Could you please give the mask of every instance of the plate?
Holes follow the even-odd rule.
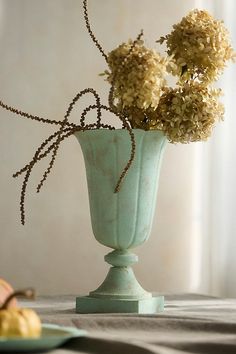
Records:
[[[31,352],[41,350],[49,350],[60,346],[65,343],[72,338],[85,336],[87,334],[86,331],[78,329],[74,327],[64,327],[56,325],[48,324],[42,324],[42,335],[38,338],[10,338],[0,337],[0,352],[2,351],[9,352],[13,351],[22,352]]]

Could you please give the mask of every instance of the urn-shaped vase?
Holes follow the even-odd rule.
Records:
[[[116,185],[131,155],[132,147],[130,133],[125,129],[108,130],[104,129],[98,129],[75,133],[81,146],[85,162],[89,199],[91,219],[93,231],[96,241],[114,250],[105,256],[106,261],[111,267],[106,278],[99,288],[90,292],[88,296],[77,296],[76,308],[77,312],[126,312],[151,313],[163,310],[164,300],[163,296],[150,293],[143,289],[135,277],[131,265],[138,261],[137,256],[130,251],[145,242],[150,234],[155,208],[159,177],[163,154],[166,143],[166,139],[162,132],[156,131],[132,130],[135,141],[135,148],[134,159],[124,178],[121,183],[119,191],[115,192]]]

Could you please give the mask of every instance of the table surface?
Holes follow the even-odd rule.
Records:
[[[54,354],[84,353],[97,354],[178,354],[182,353],[227,354],[236,354],[236,299],[222,299],[200,295],[170,295],[165,297],[165,312],[153,315],[118,314],[75,314],[75,296],[40,297],[34,302],[21,301],[21,305],[35,309],[41,317],[43,323],[50,323],[65,326],[71,326],[86,330],[88,334],[86,337],[72,339],[63,346],[50,352]]]

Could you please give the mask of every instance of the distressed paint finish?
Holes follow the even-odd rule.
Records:
[[[76,133],[83,151],[85,161],[89,195],[90,209],[92,225],[94,234],[98,242],[108,247],[122,250],[131,249],[145,242],[149,236],[151,230],[153,215],[155,207],[156,197],[161,161],[166,140],[162,133],[157,131],[152,131],[134,130],[136,145],[135,159],[123,182],[119,193],[113,193],[120,175],[130,156],[131,144],[129,133],[125,130],[101,130],[103,129]]]
[[[108,130],[101,129],[75,133],[81,145],[85,162],[89,196],[91,218],[93,231],[97,241],[106,246],[115,249],[104,258],[108,263],[112,265],[105,280],[99,288],[91,292],[89,298],[89,304],[95,303],[90,299],[96,299],[96,304],[105,299],[114,301],[113,311],[118,306],[124,312],[127,307],[126,301],[138,301],[150,299],[152,305],[146,308],[160,308],[160,297],[156,303],[151,293],[144,290],[135,278],[131,265],[137,261],[137,257],[128,250],[140,245],[148,239],[151,229],[155,207],[161,163],[166,141],[162,132],[154,131],[133,130],[135,137],[136,147],[135,158],[124,180],[118,193],[113,193],[121,173],[129,158],[131,150],[131,140],[128,132],[124,129]],[[84,301],[77,298],[77,311],[79,306],[87,308]],[[140,306],[130,306],[130,308],[140,308]]]

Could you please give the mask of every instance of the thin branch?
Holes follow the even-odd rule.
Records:
[[[86,27],[90,36],[92,40],[95,44],[95,45],[99,50],[104,58],[105,58],[106,62],[108,61],[107,55],[105,53],[101,45],[95,36],[91,28],[91,27],[88,14],[88,2],[87,0],[83,0],[83,4],[84,16]]]
[[[101,117],[100,100],[99,96],[95,90],[91,88],[86,88],[78,93],[74,98],[70,104],[67,110],[65,115],[58,133],[57,141],[54,147],[51,160],[46,171],[45,171],[41,180],[37,187],[37,191],[38,193],[46,180],[54,164],[59,147],[60,137],[64,127],[68,124],[68,119],[73,109],[76,102],[84,95],[88,93],[92,93],[95,96],[97,104],[97,121],[98,129],[101,121]]]
[[[36,120],[36,121],[49,124],[54,124],[59,125],[62,123],[59,121],[47,119],[33,115],[29,113],[25,112],[10,106],[6,104],[0,100],[0,106],[5,109],[15,114],[22,116],[26,118],[28,118],[32,120]]]
[[[122,183],[127,173],[133,162],[135,154],[136,146],[134,134],[131,127],[130,127],[129,123],[126,119],[122,114],[123,113],[114,112],[111,108],[101,104],[101,108],[114,114],[122,121],[124,127],[127,129],[130,136],[131,142],[131,150],[130,157],[120,176],[115,188],[114,192],[116,193],[119,192]],[[82,115],[84,115],[84,118],[89,111],[97,108],[96,105],[90,105],[83,111]]]

